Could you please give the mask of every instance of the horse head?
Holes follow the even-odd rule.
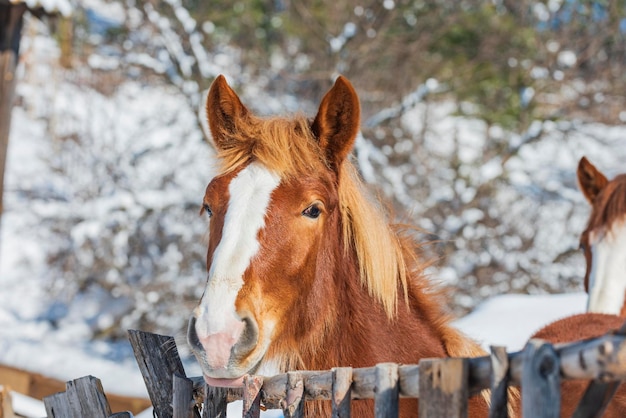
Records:
[[[626,291],[626,174],[620,174],[611,181],[583,156],[578,165],[577,176],[579,185],[585,197],[591,206],[591,212],[587,226],[581,236],[580,242],[581,248],[584,252],[587,265],[584,284],[589,295],[588,308],[590,312],[606,313],[625,316],[626,312],[624,308]]]
[[[290,118],[259,118],[245,107],[222,75],[213,82],[208,94],[206,109],[211,134],[221,166],[219,172],[207,186],[202,205],[209,219],[209,239],[206,264],[208,275],[204,293],[189,322],[188,341],[203,370],[207,382],[222,386],[238,385],[246,373],[275,374],[299,361],[295,345],[312,344],[316,330],[324,329],[325,312],[333,309],[333,297],[328,293],[333,291],[331,270],[344,267],[339,262],[338,244],[342,244],[338,185],[344,161],[350,152],[358,132],[360,108],[355,91],[345,78],[339,77],[321,102],[317,115],[312,121],[302,116]]]

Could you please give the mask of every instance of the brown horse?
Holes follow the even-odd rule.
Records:
[[[587,265],[584,283],[586,290],[589,294],[588,313],[571,316],[550,324],[535,334],[534,337],[544,339],[554,343],[562,343],[600,336],[609,331],[618,329],[624,322],[625,311],[624,302],[626,283],[626,175],[622,174],[610,181],[583,156],[577,168],[578,183],[584,195],[591,205],[592,209],[587,227],[581,236],[580,243],[585,255]],[[569,417],[574,412],[574,407],[583,393],[584,385],[578,382],[569,381],[563,383],[562,394],[562,417]],[[603,417],[626,417],[626,387],[621,385]]]
[[[626,174],[620,174],[611,181],[583,156],[579,163],[577,174],[579,185],[584,195],[590,204],[592,209],[586,229],[581,235],[580,244],[586,258],[587,266],[584,284],[589,296],[587,311],[592,312],[615,314],[626,318]]]
[[[443,297],[427,281],[414,244],[407,234],[389,225],[384,213],[368,195],[349,157],[359,128],[360,110],[357,94],[345,78],[339,77],[321,102],[317,115],[312,121],[300,115],[290,118],[257,118],[241,102],[221,75],[213,82],[206,103],[209,126],[221,165],[218,174],[206,188],[203,206],[210,219],[207,259],[208,278],[204,294],[190,320],[188,340],[202,368],[206,381],[215,386],[240,385],[244,374],[274,375],[291,369],[324,370],[337,366],[367,367],[382,362],[415,363],[426,357],[471,356],[483,354],[478,345],[450,326]],[[480,396],[470,399],[469,416],[487,416],[487,402]],[[330,416],[329,403],[307,403],[307,416]],[[401,399],[400,416],[417,417],[417,399]],[[374,416],[372,402],[358,402],[353,405],[354,417]]]

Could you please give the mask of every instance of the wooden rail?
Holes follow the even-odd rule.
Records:
[[[424,359],[417,365],[401,365],[386,363],[366,368],[353,368],[340,367],[324,371],[295,371],[269,377],[245,376],[243,388],[227,389],[207,386],[201,377],[186,377],[173,338],[139,331],[129,331],[131,343],[150,396],[156,416],[160,418],[187,418],[226,417],[227,404],[236,400],[243,400],[243,417],[258,418],[262,409],[281,409],[285,417],[303,417],[305,402],[316,400],[331,401],[333,417],[350,417],[351,400],[374,399],[375,417],[397,417],[399,398],[419,398],[419,418],[467,417],[468,398],[486,389],[491,389],[490,418],[507,417],[507,389],[510,385],[523,387],[522,418],[555,418],[560,416],[560,379],[580,379],[593,380],[574,416],[593,416],[607,404],[614,392],[615,383],[626,379],[626,336],[614,332],[598,338],[555,346],[540,340],[531,340],[521,352],[507,353],[503,347],[493,347],[489,356],[469,358]],[[112,414],[97,379],[90,376],[67,383],[67,391],[44,399],[49,417],[133,417],[129,412]]]

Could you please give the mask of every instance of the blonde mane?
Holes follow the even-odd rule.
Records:
[[[387,315],[390,319],[396,316],[399,285],[403,288],[404,298],[408,303],[408,291],[407,282],[408,270],[402,245],[397,235],[389,225],[387,216],[378,203],[371,199],[355,167],[350,161],[346,159],[340,167],[338,191],[343,228],[343,235],[346,251],[354,250],[359,264],[361,282],[372,296],[382,304]],[[317,140],[310,131],[310,121],[302,115],[297,115],[290,119],[280,118],[261,118],[248,114],[222,135],[229,138],[227,143],[223,144],[218,156],[221,163],[220,172],[224,174],[230,172],[253,161],[258,161],[284,178],[292,178],[300,174],[328,168],[326,160]]]

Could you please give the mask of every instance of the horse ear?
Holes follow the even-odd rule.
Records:
[[[236,120],[245,116],[249,113],[248,109],[244,106],[235,92],[228,84],[224,75],[219,75],[212,84],[208,93],[206,101],[206,114],[212,138],[217,149],[226,149],[231,135],[235,130]]]
[[[360,119],[360,109],[358,97],[350,82],[344,76],[339,76],[334,85],[326,94],[322,100],[317,114],[311,126],[312,131],[319,141],[321,147],[326,153],[327,160],[334,169],[338,169],[353,147],[359,129]]]
[[[577,177],[580,188],[587,200],[592,203],[608,182],[607,178],[591,163],[584,157],[582,157],[579,163],[577,171]]]

